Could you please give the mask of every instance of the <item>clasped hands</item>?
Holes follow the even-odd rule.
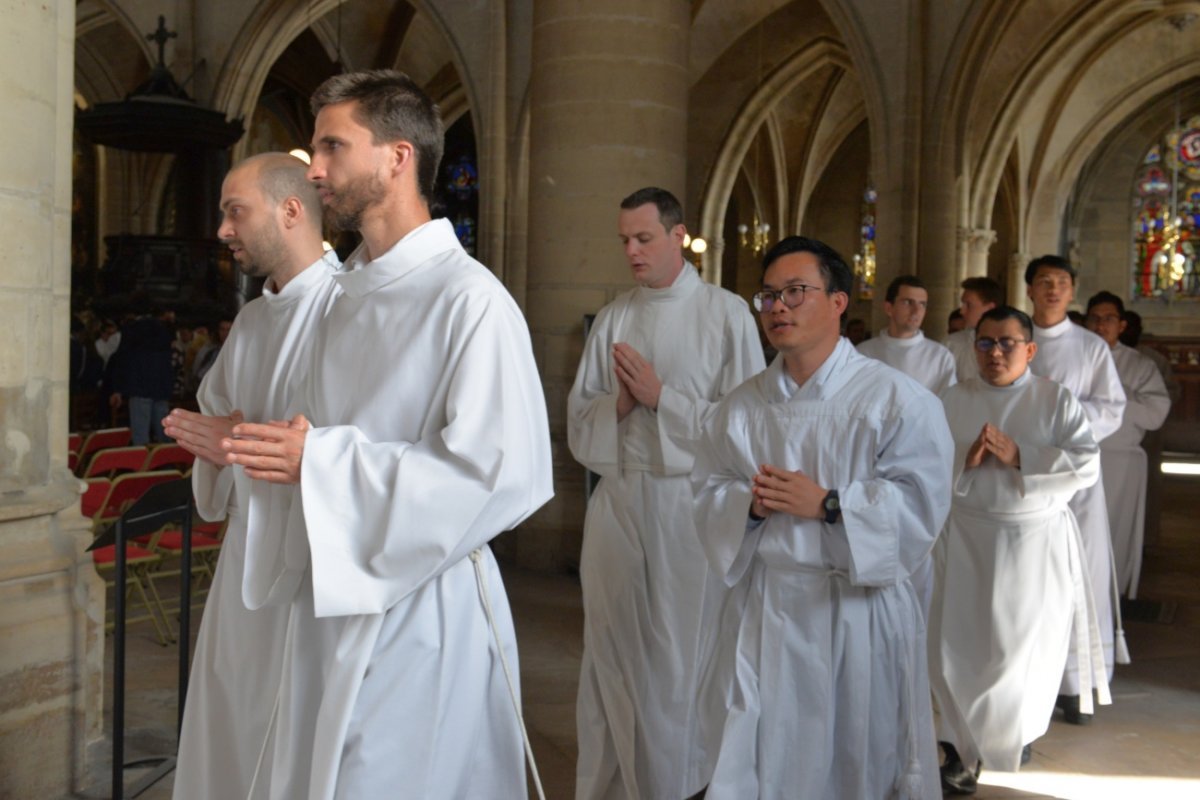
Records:
[[[765,518],[775,511],[788,513],[801,518],[822,519],[826,515],[822,503],[829,490],[820,486],[803,472],[786,470],[769,464],[762,464],[752,482],[752,501],[751,510],[754,515]]]
[[[971,469],[981,465],[985,457],[992,455],[1004,465],[1015,468],[1020,468],[1020,451],[1014,440],[997,427],[989,423],[985,423],[979,435],[968,450],[965,460],[965,469]]]
[[[616,343],[613,347],[613,365],[619,388],[617,407],[618,421],[622,420],[639,404],[656,411],[662,389],[662,384],[650,362],[631,346],[625,343]]]
[[[309,423],[303,415],[297,415],[290,421],[277,420],[264,423],[245,423],[241,411],[235,411],[227,416],[206,415],[175,408],[163,421],[164,431],[179,444],[202,460],[219,467],[231,464],[241,465],[248,477],[274,483],[299,484],[301,463]]]

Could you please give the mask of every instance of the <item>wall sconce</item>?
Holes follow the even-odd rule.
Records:
[[[750,226],[744,223],[737,225],[740,246],[749,248],[755,256],[759,255],[766,247],[769,242],[769,236],[771,227],[769,223],[761,222],[755,212]]]

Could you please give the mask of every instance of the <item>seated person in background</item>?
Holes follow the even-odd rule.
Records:
[[[980,761],[990,769],[1013,772],[1030,757],[1030,744],[1044,733],[1052,717],[1074,618],[1085,619],[1082,634],[1096,640],[1098,629],[1078,528],[1067,501],[1079,490],[1095,483],[1099,476],[1099,450],[1081,404],[1061,384],[1032,374],[1027,367],[1037,352],[1030,317],[1012,307],[1001,306],[984,313],[977,328],[976,347],[980,376],[948,388],[941,395],[954,441],[954,480],[950,515],[934,550],[934,593],[928,631],[930,683],[940,714],[936,734],[947,757],[941,773],[944,793],[973,794]],[[1078,647],[1084,713],[1091,713],[1093,681],[1103,703],[1109,702],[1104,662],[1094,647]]]
[[[956,308],[950,312],[948,317],[947,334],[952,335],[966,328],[966,322],[960,308]]]

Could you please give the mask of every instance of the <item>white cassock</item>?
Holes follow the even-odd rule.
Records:
[[[269,797],[281,800],[388,797],[525,799],[522,735],[499,657],[504,652],[515,681],[519,673],[514,632],[501,577],[487,542],[522,521],[552,495],[548,422],[526,323],[511,296],[491,273],[463,251],[448,220],[439,219],[420,226],[371,263],[359,248],[336,279],[342,292],[317,332],[312,367],[297,407],[310,421],[290,527],[275,543],[280,552],[274,561],[264,556],[246,584],[264,603],[291,602],[291,613],[273,739],[259,776],[269,782]],[[497,632],[490,628],[476,570],[485,578]]]
[[[1070,390],[1083,407],[1097,442],[1101,442],[1119,429],[1125,402],[1125,396],[1108,346],[1099,336],[1072,322],[1069,318],[1049,328],[1034,327],[1034,340],[1040,348],[1028,368],[1035,374],[1055,380]],[[1112,606],[1112,563],[1109,526],[1103,482],[1098,481],[1090,487],[1077,492],[1069,503],[1077,521],[1093,590],[1109,678],[1111,681],[1114,658],[1114,614]],[[1062,694],[1080,695],[1076,658],[1073,652],[1063,676]]]
[[[956,382],[956,370],[954,356],[945,346],[925,337],[920,329],[910,338],[896,338],[889,335],[885,328],[874,338],[863,341],[856,348],[863,355],[883,362],[907,375],[935,394]]]
[[[206,602],[193,658],[173,792],[175,800],[246,798],[265,739],[279,680],[288,613],[286,608],[247,609],[241,594],[247,544],[247,502],[254,484],[239,467],[219,468],[197,459],[191,476],[199,515],[208,520],[229,519],[213,582]],[[337,294],[333,274],[340,264],[332,251],[288,282],[278,294],[265,286],[261,297],[249,302],[237,316],[224,347],[200,386],[197,397],[202,414],[224,416],[240,409],[248,420],[283,419],[309,364],[314,331]]]
[[[954,442],[955,483],[950,514],[935,549],[935,593],[929,621],[930,682],[940,713],[937,739],[953,743],[967,766],[981,759],[988,770],[1019,770],[1022,747],[1044,734],[1052,717],[1073,630],[1080,639],[1075,651],[1083,661],[1077,667],[1086,685],[1079,702],[1085,714],[1092,711],[1091,685],[1099,689],[1102,704],[1110,701],[1093,599],[1078,529],[1067,502],[1076,493],[1099,479],[1099,451],[1081,405],[1064,386],[1027,372],[1008,387],[994,387],[976,377],[941,393]],[[998,427],[1016,442],[1020,455],[1020,469],[1008,467],[989,454],[978,468],[964,469],[966,455],[986,422]]]
[[[978,364],[975,353],[975,328],[965,328],[948,335],[943,344],[951,353],[954,358],[957,382],[963,382],[979,375]]]
[[[938,394],[947,387],[957,382],[954,357],[946,347],[925,337],[920,329],[910,338],[894,338],[883,328],[877,337],[863,341],[856,347],[859,353],[887,364],[912,378],[934,394]],[[921,600],[923,610],[927,613],[931,601],[933,585],[932,572],[932,559],[927,559],[912,573],[911,580]]]
[[[939,400],[906,376],[860,354],[843,338],[826,362],[800,387],[787,374],[781,357],[725,398],[709,423],[694,474],[697,525],[710,563],[729,585],[747,584],[748,596],[737,634],[736,675],[708,799],[941,798],[927,675],[924,618],[908,575],[927,557],[949,509],[952,441]],[[838,489],[843,518],[833,525],[776,511],[758,525],[748,524],[752,479],[763,463],[803,472],[821,486]]]
[[[672,286],[662,289],[634,288],[600,310],[588,338],[568,404],[568,440],[573,456],[602,477],[588,505],[581,562],[584,609],[584,648],[577,707],[579,753],[575,796],[580,799],[679,800],[701,790],[711,771],[712,761],[701,749],[696,710],[699,676],[716,644],[716,620],[727,592],[708,568],[692,520],[693,496],[689,479],[702,427],[720,398],[765,366],[755,323],[744,299],[702,281],[692,265],[685,264]],[[657,413],[639,405],[619,424],[616,409],[619,385],[613,371],[612,348],[618,341],[628,343],[652,364],[663,385]]]
[[[1147,455],[1140,445],[1145,433],[1162,427],[1170,410],[1171,401],[1167,388],[1155,363],[1134,349],[1118,343],[1111,352],[1126,398],[1126,404],[1120,428],[1101,443],[1103,478],[1119,590],[1136,599],[1142,560],[1147,480]]]

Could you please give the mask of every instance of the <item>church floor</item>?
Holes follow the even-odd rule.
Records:
[[[1136,797],[1142,799],[1200,797],[1200,527],[1196,523],[1200,478],[1167,478],[1161,539],[1148,549],[1138,603],[1125,627],[1134,664],[1118,668],[1113,687],[1114,705],[1100,708],[1091,727],[1070,726],[1056,719],[1045,736],[1034,744],[1032,763],[1019,773],[983,772],[976,798],[1066,798],[1073,800]],[[573,796],[575,754],[574,702],[581,652],[582,609],[578,581],[570,576],[554,576],[506,569],[507,586],[516,619],[526,719],[548,799],[559,800]],[[171,751],[174,742],[176,649],[159,647],[143,624],[131,629],[129,643],[126,758]],[[76,798],[109,798],[109,745],[103,741],[92,748],[89,790]],[[164,800],[171,796],[172,774],[139,796],[147,800]],[[138,773],[129,769],[126,783],[131,786]]]

